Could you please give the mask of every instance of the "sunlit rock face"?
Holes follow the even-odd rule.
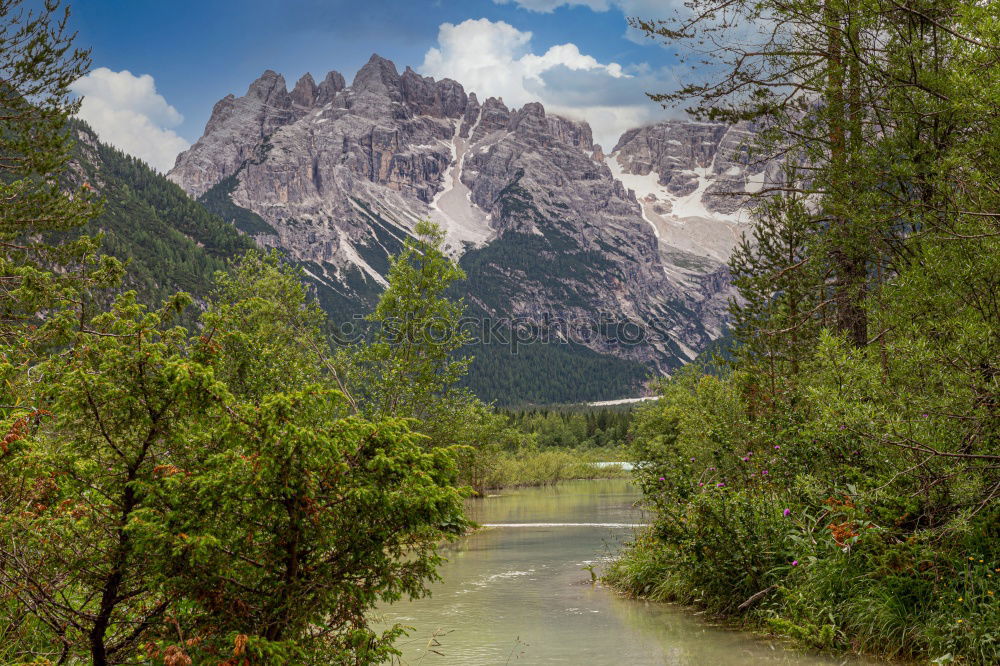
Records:
[[[282,76],[267,70],[241,98],[229,95],[216,104],[202,138],[179,157],[168,177],[195,197],[220,198],[261,216],[271,231],[252,230],[259,244],[281,248],[301,263],[310,279],[342,304],[356,303],[360,311],[384,287],[389,254],[396,253],[419,219],[432,219],[446,231],[448,250],[467,269],[466,298],[474,312],[496,318],[518,317],[544,328],[559,320],[556,336],[576,339],[595,351],[642,362],[665,373],[690,359],[723,331],[725,305],[731,294],[724,263],[749,221],[743,196],[774,176],[775,164],[755,164],[744,151],[751,127],[675,121],[627,131],[609,154],[594,143],[588,124],[550,114],[537,102],[512,110],[499,99],[468,94],[458,82],[424,77],[374,54],[349,85],[338,72],[329,72],[319,84],[307,74],[289,90]],[[630,322],[642,331],[641,337],[609,335],[599,322]]]

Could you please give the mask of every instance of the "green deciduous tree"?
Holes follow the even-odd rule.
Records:
[[[202,318],[202,336],[207,349],[212,348],[221,360],[218,373],[235,395],[251,402],[280,390],[295,390],[306,384],[324,381],[329,360],[329,348],[321,331],[326,319],[320,307],[308,298],[298,271],[283,260],[278,252],[262,253],[252,250],[234,264],[231,271],[218,273],[215,278],[216,286],[210,298],[210,306]]]
[[[375,663],[385,659],[399,630],[393,627],[378,635],[369,628],[369,612],[377,603],[422,595],[438,564],[437,544],[462,529],[461,494],[450,484],[456,473],[452,456],[442,449],[429,450],[405,420],[380,415],[369,420],[355,414],[327,361],[320,310],[308,300],[295,271],[280,263],[277,256],[251,253],[219,279],[219,287],[206,313],[195,356],[213,359],[218,376],[231,385],[234,399],[218,427],[219,441],[175,462],[179,468],[149,490],[159,498],[141,517],[142,528],[169,564],[162,572],[163,585],[188,602],[176,615],[183,637],[197,641],[189,647],[171,637],[159,643],[161,657],[172,646],[195,657],[225,654],[239,642],[247,654],[271,663]]]
[[[407,419],[356,416],[326,365],[320,315],[292,271],[273,255],[251,254],[224,276],[204,316],[202,332],[195,336],[172,324],[188,297],[178,296],[156,311],[147,311],[130,292],[74,333],[69,347],[38,365],[30,375],[39,385],[40,410],[9,424],[0,465],[0,597],[13,657],[41,654],[57,662],[89,658],[96,664],[133,662],[142,654],[152,661],[174,664],[242,656],[256,663],[378,663],[391,654],[397,626],[378,633],[370,629],[370,611],[378,603],[422,595],[440,560],[438,544],[465,529],[454,459],[449,450],[428,447]],[[76,324],[76,314],[70,311],[52,318],[68,332]]]
[[[468,331],[462,327],[463,302],[448,298],[448,289],[454,281],[464,279],[464,273],[443,251],[444,233],[432,223],[420,222],[415,229],[415,237],[408,240],[403,251],[391,260],[388,286],[368,320],[374,324],[373,340],[346,351],[341,360],[349,388],[362,413],[374,416],[397,416],[421,420],[421,431],[429,435],[433,443],[443,445],[455,443],[450,433],[457,425],[459,407],[474,400],[469,393],[455,386],[467,370],[470,359],[459,356],[460,351],[469,341]]]
[[[449,484],[455,470],[451,456],[442,450],[425,451],[420,437],[402,420],[367,421],[359,417],[337,417],[344,408],[342,395],[318,385],[307,385],[296,391],[273,393],[257,403],[237,406],[224,430],[223,444],[185,463],[148,489],[157,500],[139,516],[138,531],[159,544],[161,560],[171,564],[162,571],[162,585],[186,602],[175,611],[180,633],[160,640],[161,655],[173,645],[199,660],[228,654],[245,637],[247,655],[271,663],[379,663],[391,653],[391,641],[401,633],[396,627],[377,634],[370,627],[370,613],[378,603],[422,596],[440,561],[438,543],[463,527],[459,492]]]

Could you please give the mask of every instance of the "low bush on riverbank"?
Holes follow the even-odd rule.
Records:
[[[637,479],[656,521],[631,544],[609,570],[606,579],[624,593],[653,600],[692,604],[748,627],[789,636],[810,647],[947,663],[1000,664],[1000,585],[1000,513],[977,469],[964,461],[918,459],[867,443],[858,433],[865,427],[840,403],[838,422],[831,427],[788,413],[752,418],[737,376],[725,381],[688,372],[665,387],[662,401],[639,412],[636,431]],[[948,437],[956,433],[936,427],[922,412],[916,415],[917,427]],[[900,473],[922,461],[925,475],[905,481]],[[802,410],[821,408],[807,403]]]

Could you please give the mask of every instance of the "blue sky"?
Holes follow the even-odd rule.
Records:
[[[623,129],[668,115],[646,99],[643,92],[676,86],[671,52],[627,29],[626,15],[649,16],[667,11],[675,0],[374,0],[349,2],[341,0],[75,0],[71,5],[79,45],[92,47],[95,72],[76,88],[86,98],[83,116],[109,141],[165,170],[175,154],[200,136],[213,104],[228,93],[243,95],[249,83],[267,68],[283,74],[290,87],[307,70],[318,80],[330,69],[339,70],[349,81],[374,51],[394,61],[401,71],[407,64],[423,74],[453,77],[482,96],[501,96],[512,107],[537,99],[552,110],[590,120],[600,141],[612,143]]]

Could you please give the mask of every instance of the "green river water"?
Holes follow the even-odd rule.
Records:
[[[492,665],[497,664],[649,665],[653,664],[723,666],[766,664],[820,665],[865,663],[857,660],[834,659],[793,650],[780,643],[713,626],[688,609],[625,599],[599,584],[593,585],[584,566],[595,564],[598,571],[631,535],[633,525],[644,522],[643,512],[633,507],[639,492],[625,480],[567,482],[551,487],[508,490],[490,497],[468,501],[470,518],[489,526],[447,547],[448,562],[440,570],[443,580],[433,585],[431,597],[382,608],[381,617],[388,624],[398,622],[414,629],[396,644],[403,652],[402,664]]]

